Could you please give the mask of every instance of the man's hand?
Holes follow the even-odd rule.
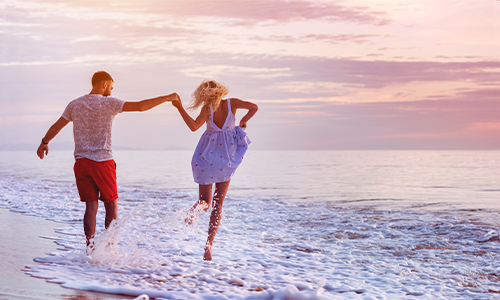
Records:
[[[49,129],[45,136],[42,139],[37,151],[37,154],[42,160],[46,154],[48,156],[49,148],[48,144],[66,125],[70,122],[62,117],[60,117]]]
[[[49,149],[49,148],[48,144],[43,144],[45,143],[41,142],[38,148],[37,153],[37,154],[40,159],[43,159],[45,155],[48,155]]]
[[[171,94],[166,96],[167,97],[167,101],[172,101],[172,102],[176,100],[179,100],[180,102],[180,98],[178,94],[174,92],[174,93]]]

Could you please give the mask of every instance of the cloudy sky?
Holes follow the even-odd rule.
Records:
[[[231,91],[230,96],[256,102],[260,109],[247,128],[254,149],[500,149],[500,0],[346,0],[342,1],[302,0],[134,0],[99,1],[91,0],[0,0],[0,149],[32,144],[36,147],[48,128],[61,114],[68,102],[90,91],[90,78],[96,70],[107,70],[115,79],[113,96],[126,100],[139,100],[177,91],[187,106],[192,92],[203,79],[215,79],[227,85]],[[145,113],[124,113],[116,117],[113,130],[114,146],[146,149],[193,148],[202,132],[191,133],[169,103]],[[71,124],[52,142],[54,150],[73,140]]]

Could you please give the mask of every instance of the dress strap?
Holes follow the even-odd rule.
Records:
[[[210,110],[211,116],[210,114],[210,118],[213,122],[213,108],[210,104]]]
[[[227,100],[228,106],[228,113],[231,112],[231,105],[230,98],[225,99]]]

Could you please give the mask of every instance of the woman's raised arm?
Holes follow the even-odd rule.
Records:
[[[208,116],[206,109],[202,109],[200,113],[196,119],[193,119],[186,111],[182,105],[182,102],[179,100],[172,100],[172,105],[176,107],[181,115],[186,124],[190,129],[193,132],[199,129],[203,124],[207,120]]]

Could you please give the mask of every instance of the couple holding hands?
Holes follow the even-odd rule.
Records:
[[[116,165],[113,158],[111,138],[111,130],[114,117],[120,112],[146,111],[165,102],[171,102],[177,109],[188,127],[195,132],[206,122],[206,130],[201,137],[193,155],[191,163],[194,181],[199,184],[199,198],[190,209],[185,219],[186,225],[191,225],[197,213],[212,207],[204,256],[204,260],[212,260],[212,245],[220,223],[223,203],[233,174],[241,162],[250,142],[244,131],[250,118],[254,116],[258,109],[256,104],[235,98],[224,98],[229,92],[228,88],[214,80],[204,80],[193,93],[193,101],[190,109],[202,108],[200,114],[194,119],[186,112],[177,93],[139,101],[124,101],[110,96],[114,81],[107,72],[99,71],[93,75],[91,92],[70,102],[59,119],[51,126],[43,138],[36,153],[42,159],[48,154],[50,142],[69,122],[73,122],[73,131],[75,146],[75,160],[74,171],[80,200],[86,204],[86,208],[83,220],[85,234],[88,248],[92,252],[96,223],[96,217],[99,199],[103,201],[106,210],[105,229],[109,227],[112,221],[118,218],[117,209],[117,200]],[[240,119],[239,126],[235,126],[235,114],[238,109],[244,109],[248,112]],[[215,183],[215,190],[212,198],[212,188]]]

